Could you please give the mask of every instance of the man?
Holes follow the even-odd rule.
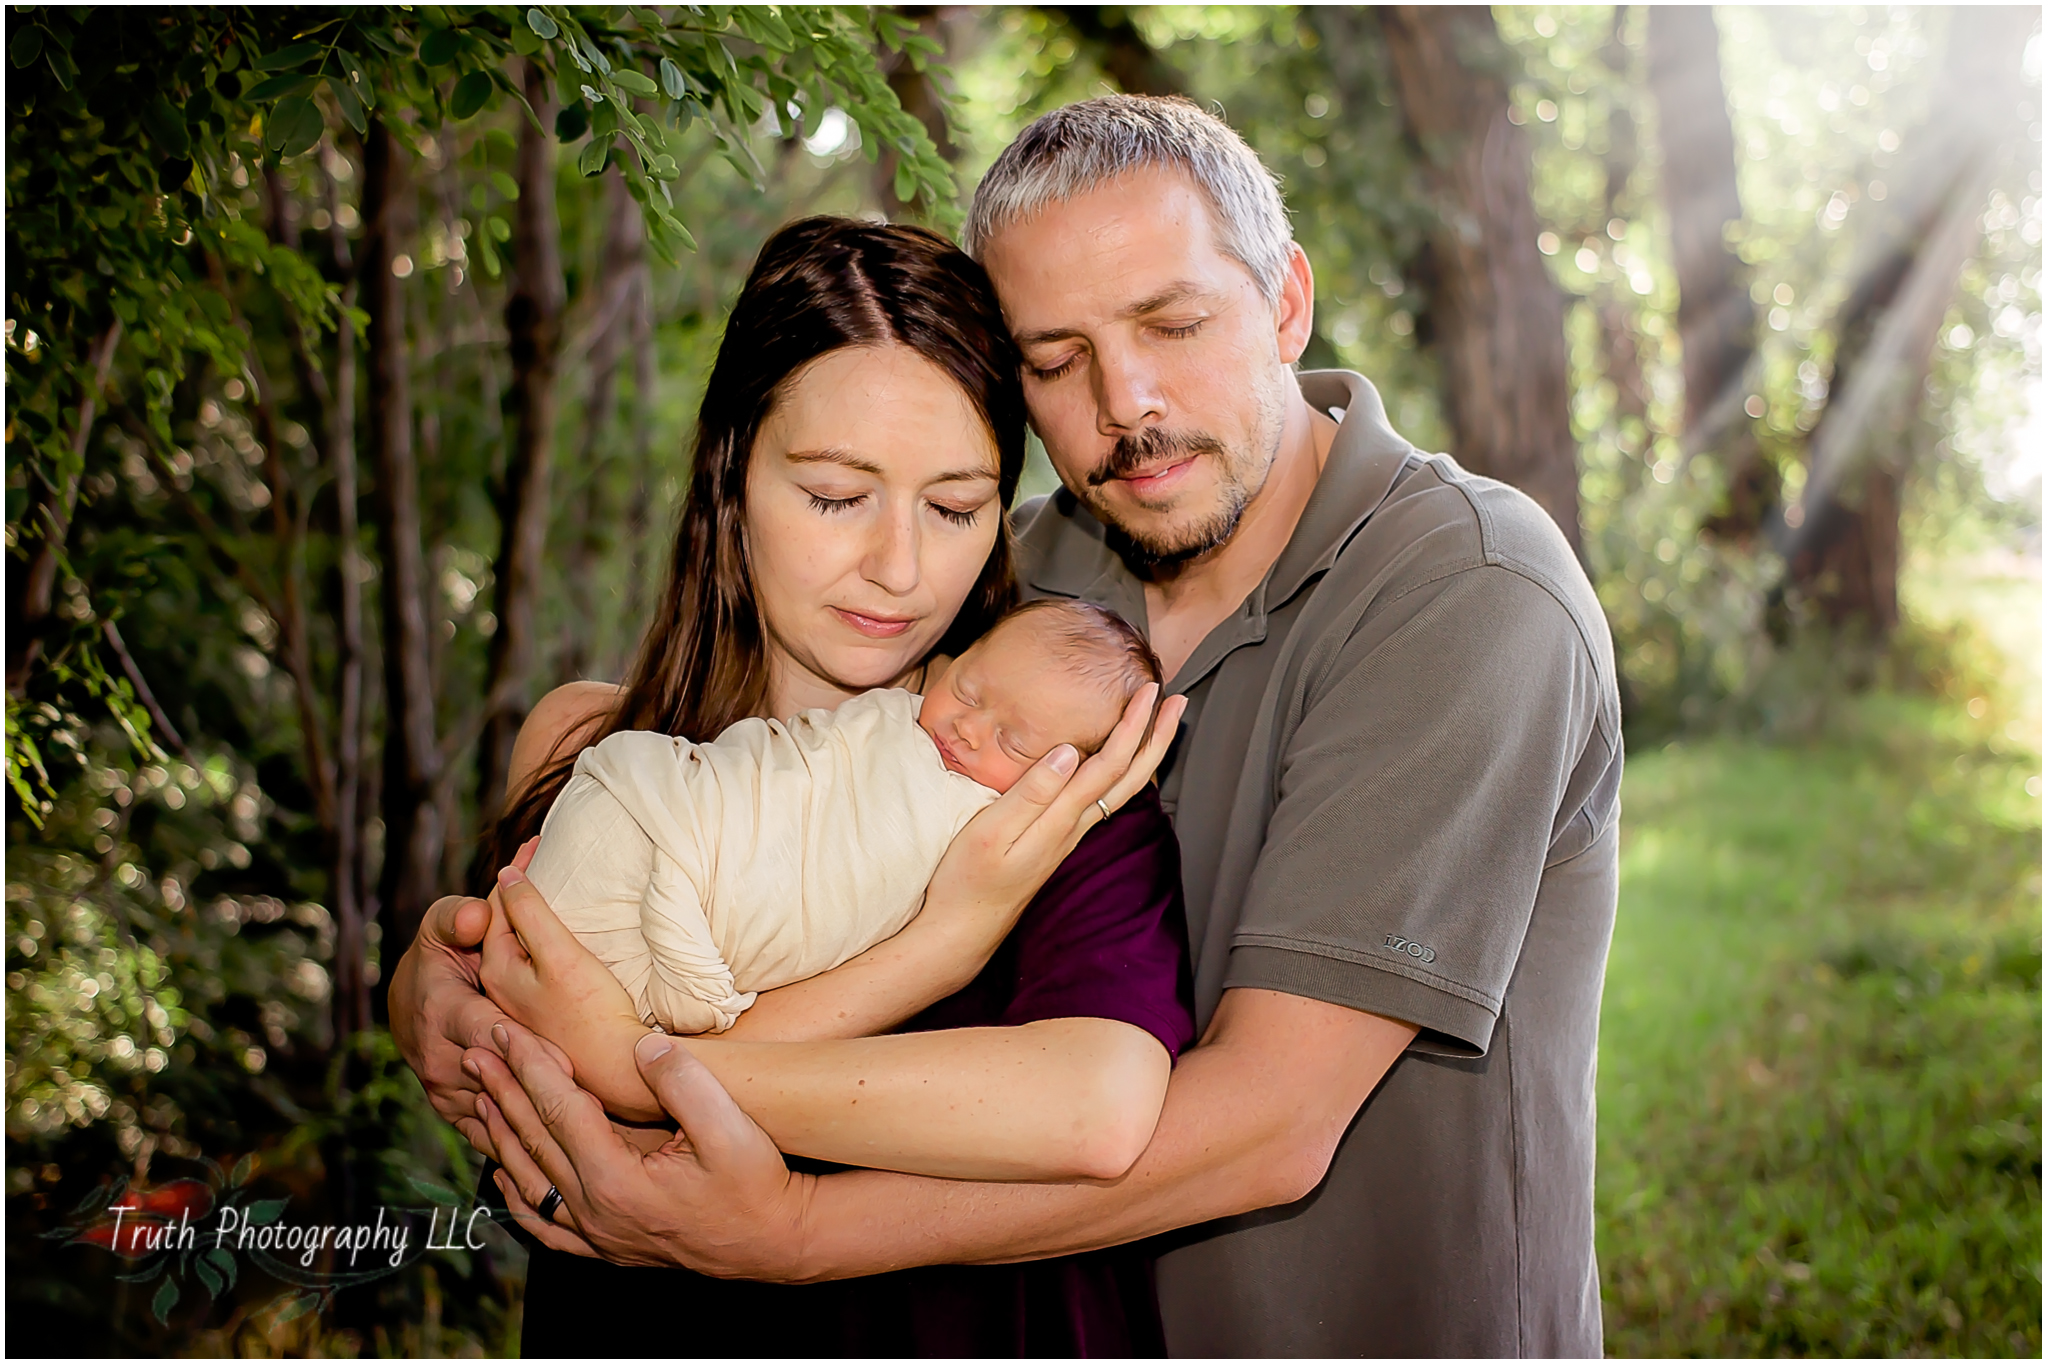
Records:
[[[1202,1043],[1180,1061],[1151,1147],[1123,1179],[1092,1185],[980,1185],[864,1171],[823,1176],[793,1205],[775,1152],[683,1048],[643,1042],[642,1069],[696,1148],[669,1188],[678,1205],[663,1252],[703,1270],[762,1278],[835,1279],[909,1264],[1019,1260],[1163,1234],[1157,1282],[1175,1354],[1598,1354],[1602,1345],[1591,1231],[1597,1008],[1615,901],[1620,737],[1612,658],[1594,594],[1556,527],[1523,495],[1416,451],[1390,429],[1374,389],[1357,375],[1292,370],[1310,336],[1314,283],[1271,178],[1232,130],[1187,102],[1108,96],[1037,120],[988,172],[968,220],[967,247],[986,264],[1025,356],[1029,410],[1065,490],[1018,513],[1024,575],[1031,592],[1091,599],[1142,623],[1189,708],[1161,787],[1181,838]],[[560,1079],[532,1047],[504,1048],[539,1103]],[[534,1150],[582,1140],[560,1123],[520,1134]]]

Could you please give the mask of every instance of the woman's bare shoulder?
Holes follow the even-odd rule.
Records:
[[[558,687],[546,694],[530,711],[515,741],[509,765],[508,785],[516,790],[558,755],[577,751],[588,743],[616,707],[623,688],[615,684],[591,681],[574,681]]]

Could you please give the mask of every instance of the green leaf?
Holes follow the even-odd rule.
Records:
[[[453,62],[463,47],[463,37],[460,31],[455,29],[439,29],[430,33],[421,43],[419,49],[419,58],[426,66],[441,66]]]
[[[9,55],[14,68],[24,68],[32,64],[42,51],[42,33],[40,28],[25,23],[17,32],[9,47]]]
[[[461,1200],[459,1195],[443,1186],[413,1174],[408,1180],[414,1190],[431,1201],[444,1206],[459,1206]]]
[[[541,39],[527,27],[514,26],[510,31],[509,38],[510,45],[515,53],[529,57],[537,54],[542,50],[543,44]]]
[[[218,1299],[225,1287],[225,1283],[217,1270],[203,1256],[193,1262],[194,1269],[211,1296]]]
[[[666,155],[657,155],[650,169],[650,173],[658,179],[672,181],[679,178],[679,168],[673,157]]]
[[[650,99],[660,93],[660,89],[653,80],[637,70],[621,67],[612,73],[611,79],[615,85],[631,94]]]
[[[368,126],[365,110],[347,80],[337,76],[327,76],[326,81],[344,118],[359,135],[366,135]]]
[[[506,172],[493,170],[489,175],[490,184],[504,200],[515,201],[520,197],[520,190],[516,181]]]
[[[154,1296],[152,1303],[152,1313],[160,1324],[168,1325],[168,1316],[179,1300],[180,1291],[174,1278],[166,1277]]]
[[[503,217],[496,215],[492,215],[486,219],[485,225],[488,235],[496,241],[503,242],[508,241],[511,235],[511,230],[509,225]]]
[[[229,1251],[216,1246],[204,1250],[202,1258],[213,1265],[224,1279],[228,1288],[232,1289],[236,1283],[238,1271],[233,1255]]]
[[[288,96],[302,95],[312,90],[317,83],[313,77],[294,74],[287,74],[270,77],[258,83],[244,93],[243,99],[260,103]]]
[[[602,173],[612,145],[610,139],[593,139],[580,154],[578,162],[579,169],[584,176],[593,177]]]
[[[470,119],[484,108],[495,88],[489,75],[483,71],[472,71],[464,76],[456,85],[450,100],[450,111],[457,120]]]
[[[663,57],[659,65],[659,71],[662,87],[671,99],[682,100],[688,92],[688,83],[680,67],[674,60],[668,57]]]
[[[286,158],[301,154],[317,144],[325,130],[324,120],[312,100],[303,96],[295,96],[280,101],[273,112],[266,130],[268,144]]]
[[[579,140],[590,127],[590,111],[588,106],[580,101],[564,105],[559,111],[555,121],[555,131],[559,140],[566,143]]]
[[[304,41],[292,44],[259,57],[252,65],[254,69],[264,71],[276,71],[291,70],[320,55],[323,50],[322,45],[315,41]]]
[[[896,199],[907,204],[915,199],[916,183],[912,162],[904,161],[899,163],[895,173],[893,187]]]
[[[499,277],[502,269],[498,255],[487,234],[478,239],[477,246],[487,274],[494,279]]]
[[[282,1325],[308,1313],[320,1304],[322,1295],[316,1292],[305,1292],[297,1295],[279,1311],[274,1320],[275,1324]]]
[[[538,8],[529,8],[526,14],[526,22],[531,31],[542,39],[551,40],[559,36],[559,27],[553,19]]]
[[[238,1188],[246,1184],[253,1175],[257,1167],[257,1159],[253,1151],[239,1159],[228,1176],[228,1188]]]
[[[183,159],[189,156],[191,148],[190,137],[181,114],[159,90],[143,107],[140,117],[146,130],[167,156],[173,159]]]
[[[250,1204],[246,1210],[246,1225],[266,1225],[276,1221],[283,1213],[288,1205],[288,1199],[257,1200]]]
[[[53,74],[62,88],[68,91],[74,86],[78,76],[77,67],[67,52],[60,47],[53,45],[46,49],[45,55]]]

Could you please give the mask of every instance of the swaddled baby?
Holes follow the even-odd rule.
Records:
[[[1049,751],[1064,741],[1086,755],[1101,747],[1137,689],[1161,680],[1158,660],[1139,634],[1113,613],[1079,602],[1039,601],[1015,609],[953,663],[929,695],[882,689],[783,721],[748,718],[705,744],[650,732],[620,732],[584,751],[546,819],[528,876],[563,922],[615,973],[645,1020],[677,1034],[724,1030],[764,991],[827,971],[895,934],[920,910],[928,882],[957,831]]]

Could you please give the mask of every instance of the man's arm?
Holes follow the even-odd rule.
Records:
[[[554,1225],[535,1229],[550,1244],[627,1263],[680,1264],[715,1276],[790,1281],[837,1279],[930,1263],[989,1263],[1037,1258],[1130,1241],[1156,1232],[1299,1199],[1319,1183],[1346,1127],[1416,1032],[1412,1026],[1336,1005],[1266,990],[1227,991],[1204,1041],[1174,1071],[1159,1124],[1145,1153],[1123,1178],[1097,1184],[988,1184],[859,1171],[816,1177],[790,1176],[773,1144],[680,1046],[642,1065],[649,1082],[689,1139],[644,1159],[613,1138],[594,1099],[578,1093],[560,1065],[523,1035],[467,1058],[494,1100],[482,1109],[514,1187],[506,1191],[515,1212],[528,1215],[553,1183],[569,1201]]]

